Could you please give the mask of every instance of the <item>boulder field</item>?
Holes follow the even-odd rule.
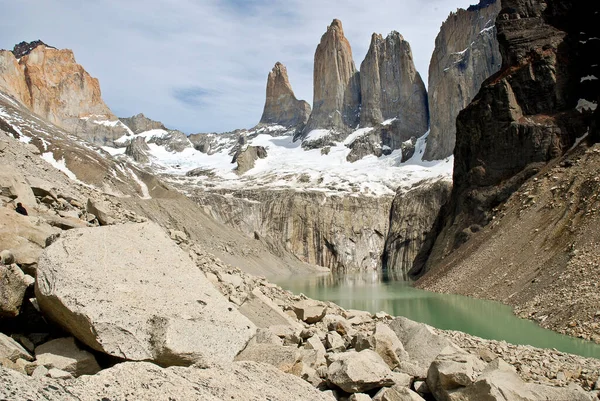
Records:
[[[130,223],[65,230],[44,248],[37,264],[34,296],[29,289],[30,300],[40,308],[37,314],[50,321],[55,330],[40,340],[40,333],[11,330],[10,335],[0,334],[0,399],[21,400],[173,399],[192,400],[488,400],[594,400],[600,367],[599,361],[538,349],[522,346],[516,353],[537,352],[537,359],[548,358],[548,370],[562,372],[551,378],[534,380],[526,375],[525,361],[510,365],[511,351],[494,348],[485,340],[438,331],[426,325],[381,312],[374,315],[291,294],[263,278],[252,276],[224,263],[176,230],[167,231],[154,222]],[[565,360],[586,368],[577,373]],[[9,264],[10,269],[21,269],[17,264]]]

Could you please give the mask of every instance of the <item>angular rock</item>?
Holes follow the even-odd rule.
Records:
[[[46,377],[49,373],[49,369],[48,369],[44,366],[37,366],[34,370],[31,375],[31,377],[35,379],[39,379],[43,377]]]
[[[110,213],[108,205],[104,202],[97,200],[93,200],[90,198],[88,198],[86,206],[86,211],[94,215],[97,219],[100,225],[109,225],[114,224],[114,219]]]
[[[422,397],[415,392],[406,387],[398,386],[394,386],[390,388],[383,388],[373,397],[373,401],[425,401]]]
[[[5,358],[13,362],[20,358],[30,361],[34,359],[33,358],[26,349],[25,349],[17,342],[11,338],[0,332],[0,359]]]
[[[243,348],[256,331],[255,326],[224,299],[183,251],[154,222],[73,230],[67,232],[46,249],[40,260],[36,285],[36,296],[40,307],[45,314],[91,348],[120,358],[132,360],[149,360],[165,365],[188,365],[199,361],[230,360]],[[121,252],[106,252],[109,248]]]
[[[451,399],[466,400],[488,400],[493,401],[516,400],[523,401],[550,400],[592,401],[593,397],[578,386],[577,385],[566,387],[556,387],[539,384],[529,383],[524,383],[515,371],[513,367],[509,365],[501,359],[499,358],[490,363],[473,384],[467,387],[457,389],[452,392]]]
[[[341,352],[345,351],[346,347],[344,340],[341,335],[334,331],[327,333],[326,337],[326,341],[327,349],[333,352]]]
[[[301,130],[308,120],[311,109],[309,104],[305,101],[296,99],[289,80],[286,67],[278,61],[268,76],[266,92],[266,100],[262,116],[259,125],[264,124],[271,124],[280,125],[289,128],[293,127]]]
[[[72,379],[74,376],[72,374],[66,371],[56,368],[52,368],[48,370],[48,376],[53,379],[63,379],[61,380]]]
[[[476,95],[485,79],[497,72],[501,64],[501,57],[496,34],[495,20],[502,6],[500,0],[485,0],[474,6],[452,13],[442,25],[435,41],[435,48],[431,58],[429,69],[429,103],[431,118],[430,130],[424,155],[425,160],[443,159],[453,154],[456,136],[456,118],[459,112],[467,106]]]
[[[245,316],[259,328],[268,328],[272,326],[281,326],[289,328],[292,331],[301,330],[301,327],[299,323],[283,312],[283,310],[261,292],[259,288],[255,288],[249,296],[239,308],[239,312]]]
[[[405,141],[413,136],[419,137],[427,131],[428,125],[428,117],[427,92],[424,84],[414,65],[410,45],[398,32],[393,31],[384,39],[380,34],[373,34],[369,50],[360,68],[361,107],[360,122],[361,127],[372,127],[394,118],[400,120],[399,128],[394,134],[398,136],[399,141]]]
[[[379,355],[370,350],[364,350],[360,352],[350,352],[339,354],[338,358],[328,367],[327,380],[336,386],[349,393],[358,393],[368,391],[377,388],[393,385],[392,372]]]
[[[34,208],[37,207],[37,202],[34,194],[25,178],[15,170],[12,166],[6,165],[0,165],[0,195],[2,195],[14,199],[15,206],[18,203],[22,203],[29,213],[34,212]]]
[[[302,350],[293,346],[285,346],[270,344],[254,344],[247,347],[235,357],[235,361],[251,361],[265,363],[274,366],[280,370],[287,373],[290,372],[296,363],[302,360],[303,356]]]
[[[141,163],[149,163],[149,157],[150,149],[144,137],[134,137],[131,141],[127,146],[125,150],[125,154],[133,158],[136,162]]]
[[[318,301],[308,300],[304,300],[291,305],[298,319],[310,324],[318,323],[325,315],[327,310],[327,306],[321,305]]]
[[[332,139],[339,139],[345,137],[358,123],[360,100],[360,79],[352,58],[352,51],[349,43],[344,34],[341,21],[336,19],[328,26],[327,32],[323,35],[315,53],[314,66],[314,85],[313,108],[306,126],[302,132],[303,145],[310,140],[310,131],[322,129],[332,131],[328,136]],[[327,146],[327,140],[320,145]]]
[[[403,317],[398,317],[390,322],[389,326],[395,333],[409,356],[411,362],[416,364],[420,367],[429,367],[433,361],[442,351],[447,350],[461,351],[460,348],[447,339],[434,333],[431,327],[425,324],[415,322]]]
[[[18,315],[25,295],[25,292],[30,283],[26,276],[16,264],[8,265],[0,264],[0,317],[13,317]]]
[[[254,168],[256,160],[263,159],[267,157],[267,153],[266,149],[262,146],[247,146],[243,149],[237,151],[233,157],[232,163],[237,163],[236,173],[241,175],[250,170]]]
[[[464,353],[455,353],[451,354],[440,354],[432,363],[429,368],[426,382],[429,389],[436,399],[445,400],[451,399],[451,394],[456,390],[470,385],[474,382],[475,378],[485,367],[483,362],[473,355]]]
[[[72,374],[74,376],[78,376],[86,374],[91,375],[96,373],[101,370],[93,354],[81,349],[75,342],[73,337],[54,339],[35,348],[36,363],[50,368],[56,368]]]
[[[383,323],[377,323],[373,336],[373,350],[379,354],[389,367],[392,369],[396,368],[400,363],[401,359],[408,359],[408,355],[404,349],[404,348],[394,331],[389,328],[389,326]]]
[[[305,341],[304,348],[306,349],[310,349],[315,350],[320,358],[324,358],[324,357],[326,353],[326,349],[319,337],[315,335],[309,338]]]

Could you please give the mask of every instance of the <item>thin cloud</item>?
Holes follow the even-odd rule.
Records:
[[[189,87],[185,88],[176,88],[172,90],[172,94],[175,99],[187,106],[204,106],[214,100],[216,92],[200,87]]]

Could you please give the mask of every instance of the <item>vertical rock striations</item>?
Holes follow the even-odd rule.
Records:
[[[351,47],[344,35],[341,21],[334,19],[323,36],[315,52],[314,67],[314,87],[313,110],[305,128],[302,133],[303,146],[313,142],[325,144],[328,140],[340,140],[352,130],[359,123],[360,93],[360,79],[353,60]],[[313,134],[309,135],[316,130],[329,130],[325,137]]]
[[[482,82],[499,69],[501,60],[496,34],[495,20],[500,8],[500,0],[481,0],[478,6],[470,6],[467,10],[459,9],[456,13],[452,13],[442,25],[435,42],[435,47],[429,67],[429,104],[431,119],[427,146],[424,156],[426,160],[442,159],[451,155],[454,151],[456,132],[456,118],[459,112],[467,106],[480,89]]]
[[[423,82],[414,65],[410,44],[398,32],[393,31],[384,39],[380,34],[373,34],[369,50],[360,68],[361,105],[360,126],[365,127],[373,127],[387,120],[395,118],[400,120],[401,126],[399,134],[403,141],[408,139],[412,136],[419,136],[425,133],[428,127],[427,93]]]
[[[146,117],[142,112],[138,114],[127,118],[120,118],[120,121],[126,125],[134,134],[138,134],[144,132],[156,129],[168,130],[161,122],[152,120],[152,119]]]
[[[448,200],[452,185],[451,181],[440,180],[432,182],[421,182],[409,191],[399,190],[392,204],[390,216],[389,230],[386,237],[382,258],[382,267],[391,276],[403,280],[407,280],[409,271],[429,232],[433,227],[438,211]]]
[[[0,51],[0,89],[8,93],[36,114],[54,124],[91,142],[102,144],[109,143],[130,131],[117,119],[103,101],[98,80],[90,76],[81,65],[77,64],[72,51],[67,49],[60,50],[46,45],[42,42],[38,41],[28,44],[24,42],[17,45],[12,52]]]
[[[458,115],[454,171],[454,185],[450,200],[438,218],[435,244],[431,250],[423,248],[421,253],[427,263],[415,263],[412,273],[419,276],[468,239],[471,233],[491,220],[494,207],[504,201],[528,178],[537,172],[548,161],[563,154],[572,147],[576,139],[589,131],[592,124],[594,104],[585,109],[581,104],[595,100],[584,98],[590,94],[589,83],[585,78],[591,69],[597,69],[597,53],[587,51],[587,41],[580,36],[594,37],[586,28],[593,29],[596,24],[584,27],[590,16],[597,12],[598,3],[557,0],[502,0],[502,9],[496,21],[499,43],[503,61],[501,70],[484,82],[480,91],[470,105]]]
[[[287,128],[297,128],[299,132],[303,129],[309,117],[311,109],[309,104],[303,100],[298,100],[295,96],[288,78],[286,67],[278,61],[268,76],[266,92],[266,100],[262,116],[259,125],[263,125],[274,124],[283,126]]]

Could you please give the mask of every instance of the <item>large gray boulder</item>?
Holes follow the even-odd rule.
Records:
[[[263,328],[269,328],[275,326],[281,327],[284,331],[293,332],[301,330],[302,326],[294,319],[288,315],[277,305],[262,293],[259,288],[255,288],[240,307],[239,312],[245,316],[258,327]]]
[[[36,297],[43,312],[92,349],[127,360],[149,360],[164,365],[186,365],[201,361],[231,361],[255,333],[255,325],[242,315],[218,292],[189,258],[155,223],[144,223],[71,230],[45,250],[39,262],[36,290]]]
[[[256,401],[268,400],[275,401],[336,401],[333,397],[314,388],[310,384],[295,376],[286,374],[269,365],[252,362],[241,362],[219,365],[205,369],[174,367],[165,369],[147,362],[125,362],[92,376],[84,376],[66,381],[44,378],[37,380],[7,369],[0,367],[0,399],[15,401],[37,400],[62,401],[132,400],[141,401],[172,400],[201,401],[241,400]]]
[[[303,359],[303,351],[309,352],[308,351],[294,346],[285,346],[273,344],[255,344],[249,346],[236,356],[235,361],[250,361],[266,363],[273,366],[286,373],[290,372],[294,365]]]
[[[432,363],[429,368],[427,378],[427,385],[437,400],[452,400],[451,395],[453,391],[471,385],[480,372],[485,368],[484,363],[475,356],[467,353],[454,353],[450,354],[440,354]]]
[[[453,350],[460,352],[460,348],[444,337],[437,335],[430,326],[422,323],[415,322],[404,317],[397,317],[388,324],[398,337],[409,356],[410,362],[422,368],[428,368],[438,355],[443,351]]]
[[[489,364],[473,383],[465,387],[456,386],[449,392],[437,393],[433,392],[437,400],[476,401],[482,400],[491,401],[504,401],[508,400],[529,401],[547,400],[592,401],[592,396],[577,385],[571,385],[567,387],[556,387],[532,383],[524,383],[512,366],[501,359],[497,358]],[[440,383],[435,383],[438,389]]]
[[[0,194],[15,200],[15,204],[18,202],[23,204],[29,212],[38,205],[34,194],[29,184],[24,177],[11,166],[5,164],[0,166]]]
[[[329,365],[327,373],[327,378],[330,383],[349,393],[359,393],[382,387],[394,385],[393,374],[387,365],[378,354],[370,350],[364,350],[360,352],[349,352],[338,355],[333,362]]]

